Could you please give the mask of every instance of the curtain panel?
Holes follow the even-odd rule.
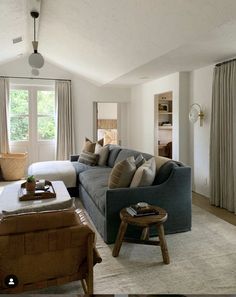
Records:
[[[212,111],[211,124],[210,147],[210,200],[211,204],[224,208],[232,212],[236,213],[236,61],[232,61],[230,62],[214,68],[214,73],[212,95]]]
[[[9,80],[5,78],[0,78],[0,153],[8,153],[9,151],[9,147],[8,128],[8,111],[9,91]]]
[[[74,144],[74,134],[73,125],[72,108],[71,87],[71,83],[68,81],[56,81],[55,87],[56,101],[56,114],[57,120],[56,155],[56,160],[69,160],[70,155],[74,154],[75,149]]]

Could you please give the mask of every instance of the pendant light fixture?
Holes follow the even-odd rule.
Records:
[[[38,52],[38,41],[36,41],[36,28],[35,24],[36,22],[36,18],[40,17],[39,16],[39,13],[36,11],[31,11],[31,13],[30,13],[34,20],[34,41],[32,41],[33,48],[34,52],[30,55],[28,61],[31,67],[35,69],[35,68],[37,69],[42,68],[44,64],[44,60],[43,56],[39,53]]]

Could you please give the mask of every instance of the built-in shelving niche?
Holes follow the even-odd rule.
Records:
[[[173,119],[173,94],[171,90],[167,92],[155,95],[154,100],[154,112],[155,110],[154,119],[155,123],[154,124],[155,137],[154,144],[155,146],[154,151],[156,156],[162,156],[172,158],[172,141]]]

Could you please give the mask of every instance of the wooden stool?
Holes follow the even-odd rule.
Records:
[[[119,254],[120,249],[123,241],[131,242],[136,243],[143,244],[156,245],[160,245],[162,253],[163,261],[166,265],[170,263],[167,245],[164,232],[163,224],[167,219],[167,212],[163,209],[159,207],[155,206],[150,206],[160,213],[157,215],[149,215],[137,217],[131,216],[124,207],[120,212],[121,223],[116,240],[112,255],[116,258]],[[124,239],[124,237],[128,224],[138,226],[143,228],[141,239]],[[149,227],[152,225],[156,225],[158,232],[159,240],[155,241],[149,240]]]

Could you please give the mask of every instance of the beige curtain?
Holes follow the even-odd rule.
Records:
[[[0,78],[0,153],[5,153],[9,152],[9,148],[8,129],[8,110],[9,90],[9,83],[8,79],[2,78]]]
[[[71,154],[74,154],[74,133],[73,128],[72,109],[71,86],[70,81],[56,81],[55,87],[56,91],[56,104],[57,126],[57,132],[56,155],[56,160],[67,160]]]
[[[214,71],[213,87],[212,102],[211,134],[210,145],[210,184],[211,196],[210,200],[211,204],[227,209],[232,212],[236,213],[236,61],[231,61],[215,68]]]

